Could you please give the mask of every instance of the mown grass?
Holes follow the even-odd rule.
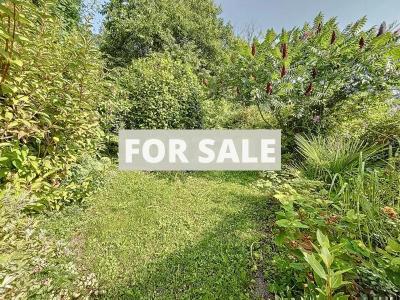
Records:
[[[253,283],[251,245],[262,239],[262,221],[269,212],[265,198],[258,190],[250,186],[251,182],[257,179],[257,174],[249,172],[165,173],[125,173],[117,172],[101,191],[89,199],[89,211],[80,214],[75,212],[66,216],[53,218],[47,221],[49,228],[57,235],[69,239],[74,245],[77,258],[89,271],[95,273],[104,292],[103,297],[107,299],[243,299],[253,298]]]

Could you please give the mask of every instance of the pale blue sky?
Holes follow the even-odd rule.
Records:
[[[365,15],[368,17],[368,21],[367,26],[379,25],[383,20],[389,23],[400,21],[400,0],[214,0],[217,4],[221,5],[223,11],[222,16],[225,20],[230,22],[237,33],[241,33],[242,31],[250,26],[258,30],[265,30],[269,28],[273,28],[277,30],[284,28],[291,28],[295,26],[301,26],[307,21],[311,22],[316,15],[321,11],[326,17],[337,16],[339,23],[343,26]],[[102,20],[101,16],[97,15],[94,24],[94,30],[98,32]],[[98,0],[103,3],[108,0]]]

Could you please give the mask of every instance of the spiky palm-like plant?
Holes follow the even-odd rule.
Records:
[[[367,160],[371,157],[379,153],[383,148],[382,146],[370,145],[356,139],[348,139],[332,137],[324,138],[320,136],[314,137],[308,137],[297,134],[296,139],[299,153],[303,158],[303,160],[299,167],[304,173],[308,177],[315,179],[331,180],[336,174],[345,175],[356,171],[360,163],[360,155],[362,153],[363,161]]]

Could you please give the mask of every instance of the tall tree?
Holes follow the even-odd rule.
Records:
[[[224,25],[223,20],[219,17],[220,9],[210,0],[111,0],[105,7],[104,11],[105,17],[103,37],[101,48],[109,60],[111,66],[126,66],[134,59],[146,56],[153,52],[161,52],[178,46],[183,47],[191,47],[198,53],[199,57],[207,61],[216,61],[222,56],[233,38],[233,34],[230,25]]]

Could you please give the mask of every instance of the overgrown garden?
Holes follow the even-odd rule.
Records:
[[[260,298],[355,299],[362,297],[395,296],[400,294],[400,29],[385,23],[365,29],[366,17],[341,28],[335,18],[325,20],[322,14],[302,27],[275,32],[267,29],[264,36],[249,43],[234,34],[232,28],[219,17],[220,9],[210,0],[111,0],[102,8],[105,18],[102,32],[95,36],[86,20],[90,15],[79,0],[4,0],[0,8],[0,299],[72,299],[76,298],[135,299],[256,299]],[[116,171],[117,137],[119,129],[282,129],[283,165],[280,172],[139,173],[125,174]]]

